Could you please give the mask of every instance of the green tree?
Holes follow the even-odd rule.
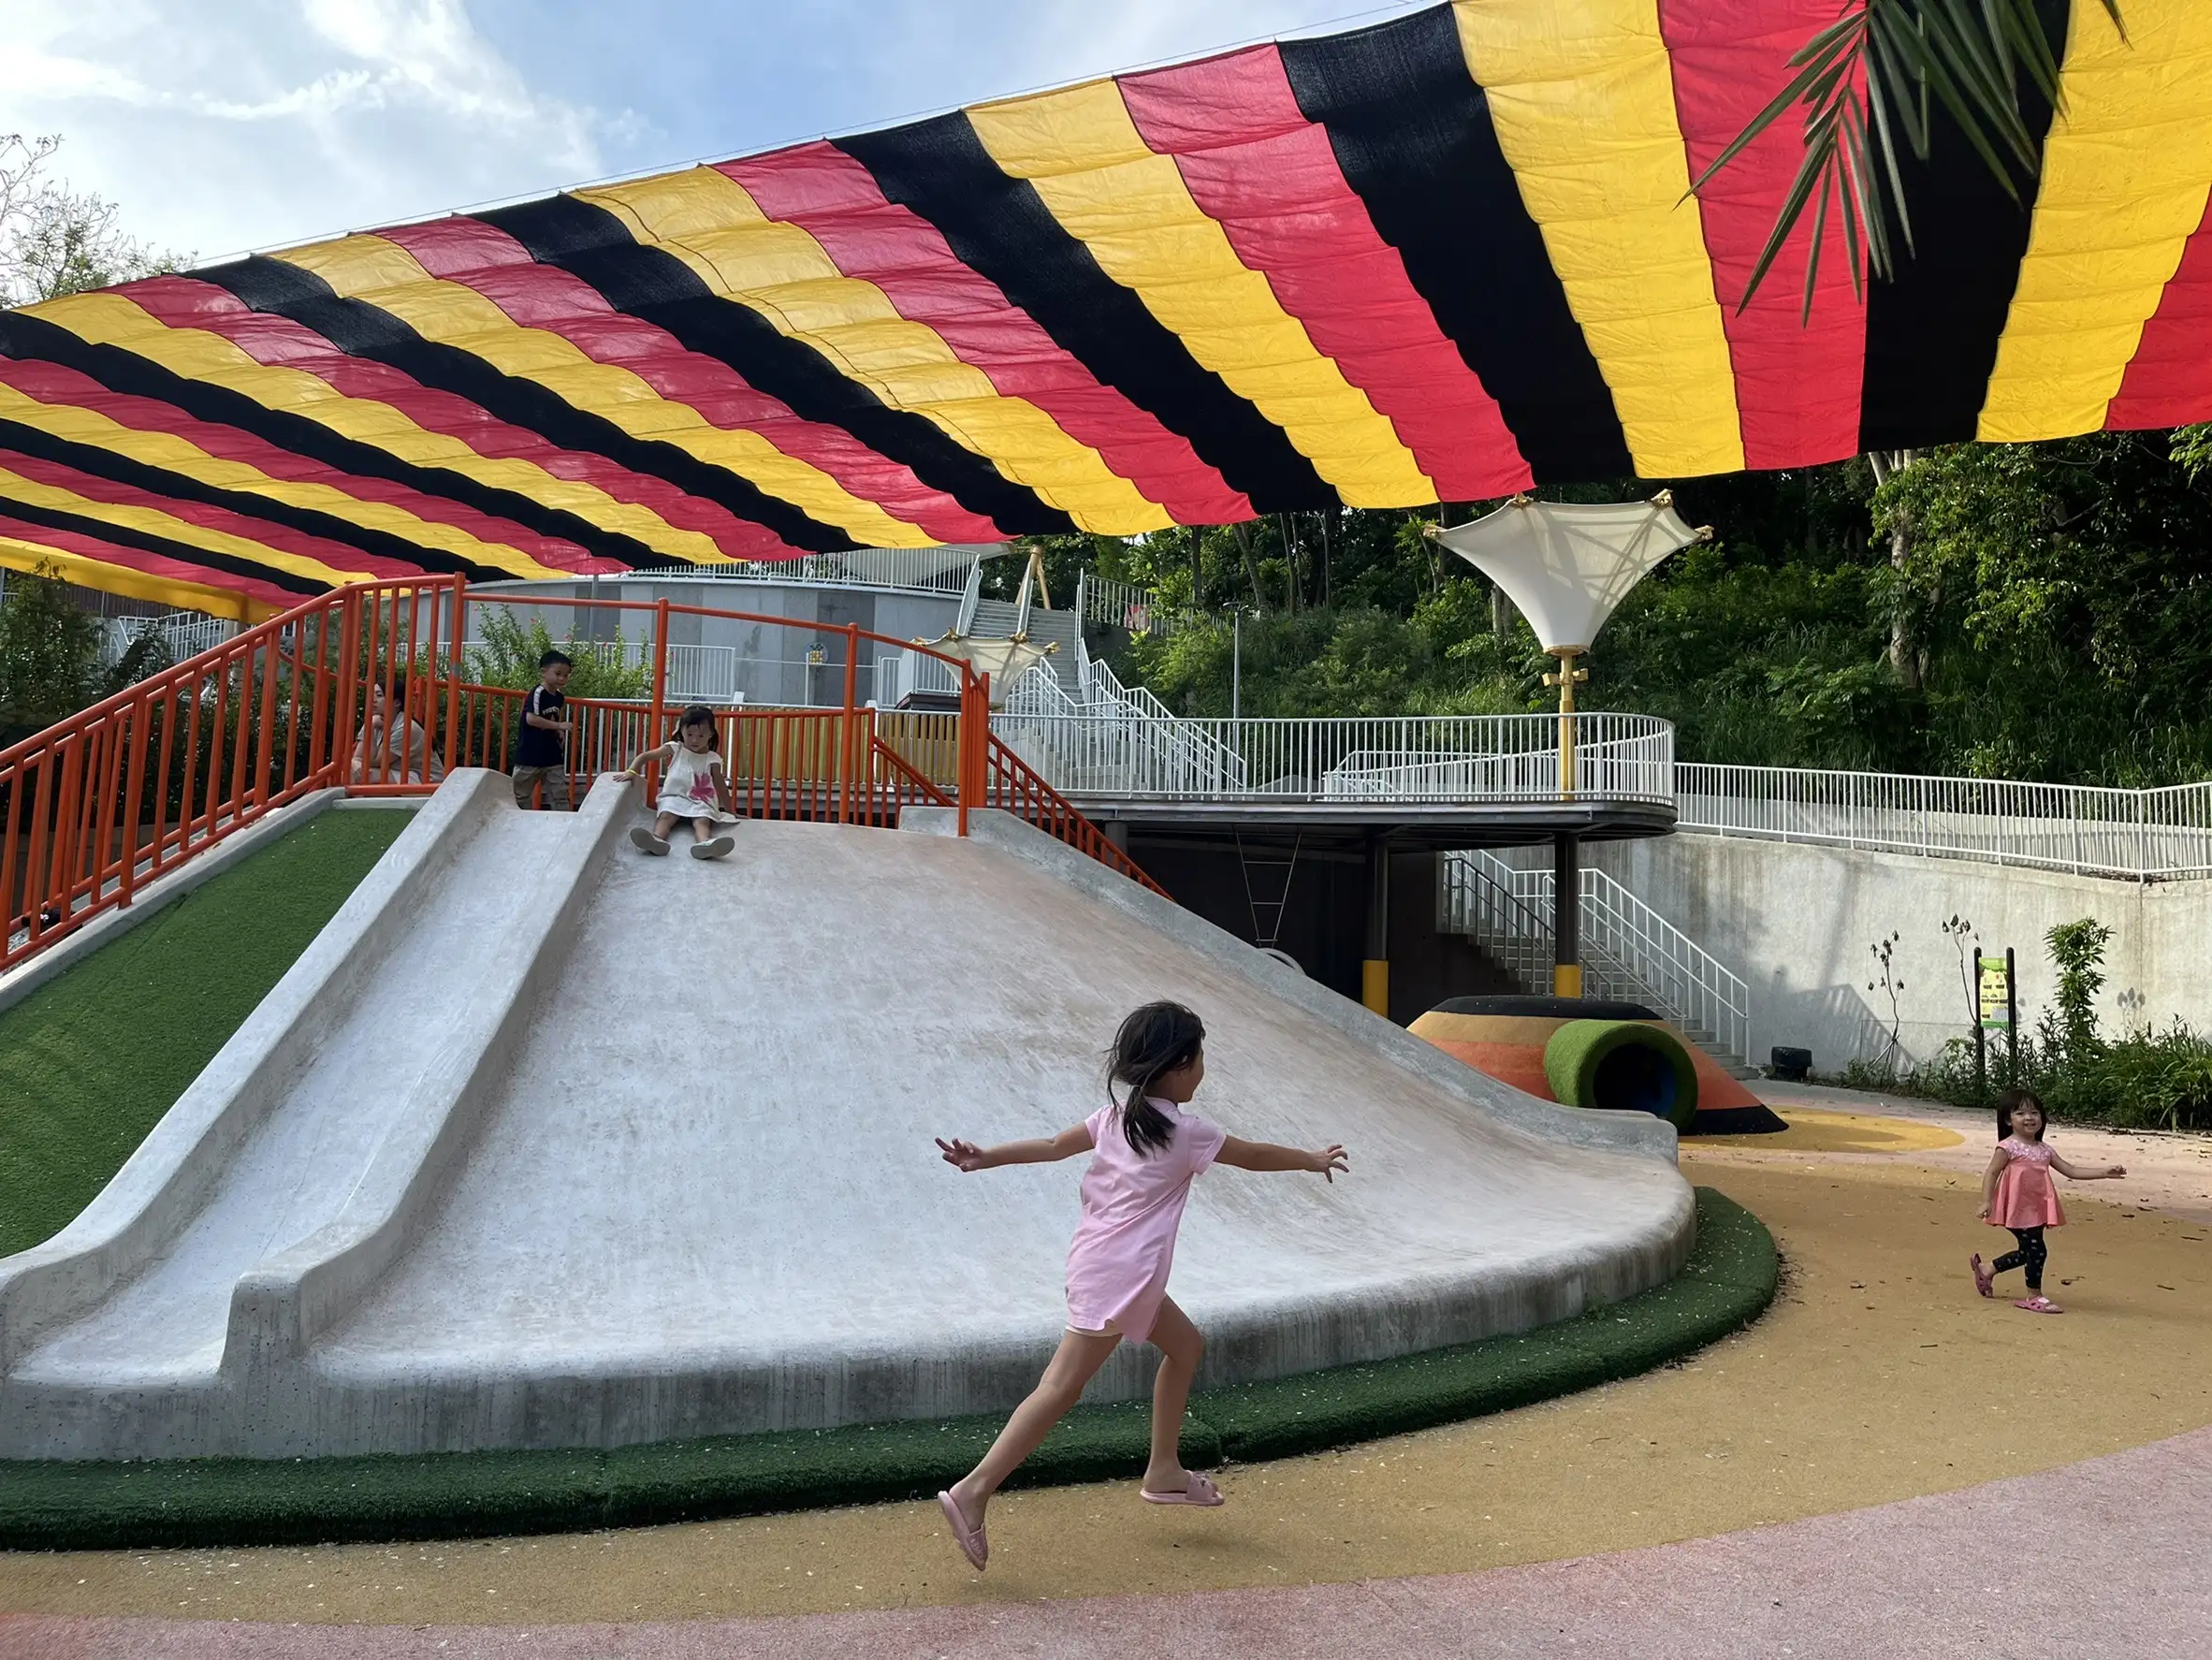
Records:
[[[124,233],[119,206],[95,194],[71,191],[65,182],[48,177],[51,162],[63,142],[60,135],[31,136],[0,133],[0,308],[25,305],[180,269],[191,256],[159,250]]]
[[[68,586],[48,566],[28,574],[8,573],[0,598],[0,749],[33,735],[170,663],[157,634],[142,629],[115,662],[101,665],[99,623],[76,606]]]

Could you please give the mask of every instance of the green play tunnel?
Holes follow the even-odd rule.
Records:
[[[1646,1112],[1671,1121],[1679,1130],[1687,1128],[1696,1112],[1698,1089],[1695,1067],[1681,1042],[1661,1026],[1641,1021],[1586,1019],[1566,1022],[1546,1042],[1543,1058],[1546,1076],[1558,1101],[1578,1107]]]

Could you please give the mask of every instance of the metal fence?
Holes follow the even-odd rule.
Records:
[[[999,713],[993,726],[1057,788],[1080,793],[1182,798],[1446,803],[1560,800],[1556,715],[1326,719],[1191,720],[1151,715],[1133,700],[1119,708],[1092,704],[1073,714]],[[1670,804],[1672,728],[1652,717],[1603,713],[1576,717],[1579,795]]]
[[[2212,876],[2212,783],[2138,791],[1988,779],[1685,764],[1674,769],[1679,829],[1931,856],[1948,856],[2141,881]]]
[[[1170,635],[1198,626],[1210,626],[1210,619],[1201,615],[1165,604],[1155,590],[1084,571],[1078,579],[1077,609],[1084,622],[1119,628],[1135,634]]]

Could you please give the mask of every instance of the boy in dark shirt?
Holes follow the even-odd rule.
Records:
[[[517,731],[512,777],[515,798],[519,808],[529,809],[542,782],[545,805],[547,809],[565,810],[570,807],[564,745],[572,727],[565,715],[564,689],[573,667],[571,659],[558,649],[548,649],[540,659],[541,683],[528,694]]]

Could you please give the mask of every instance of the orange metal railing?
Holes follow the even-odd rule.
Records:
[[[348,586],[311,600],[0,753],[1,970],[132,901],[138,889],[281,807],[329,786],[358,795],[426,794],[457,764],[504,768],[512,752],[525,692],[469,682],[463,665],[470,596],[464,578],[445,575]],[[990,732],[988,678],[948,657],[962,690],[957,713],[903,713],[866,708],[856,700],[857,660],[863,640],[915,650],[911,643],[857,629],[707,607],[505,592],[497,604],[654,613],[652,695],[639,702],[570,699],[569,802],[578,802],[592,776],[619,768],[674,736],[676,708],[666,695],[668,620],[686,614],[844,636],[844,697],[835,707],[717,709],[718,737],[740,813],[893,827],[907,806],[955,807],[963,836],[973,805],[1008,810],[1157,892],[1155,883]]]
[[[460,579],[439,576],[348,587],[316,598],[151,677],[0,753],[0,969],[11,966],[133,898],[138,889],[296,798],[339,782],[357,764],[365,789],[405,770],[405,757],[371,753],[399,708],[436,711],[435,664],[450,657]]]

